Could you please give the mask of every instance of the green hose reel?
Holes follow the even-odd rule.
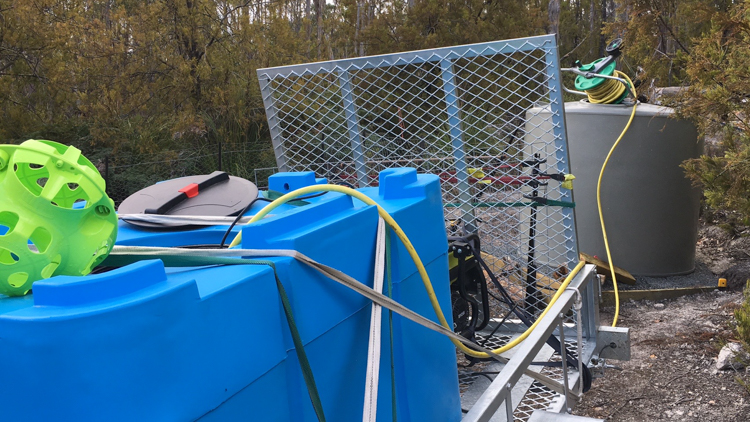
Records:
[[[601,75],[613,76],[617,64],[615,60],[608,60],[612,56],[610,56],[597,59],[591,63],[579,66],[579,70],[583,72],[589,72]],[[596,88],[608,81],[608,79],[599,77],[586,78],[586,76],[578,75],[575,80],[575,88],[582,91],[588,91]]]
[[[615,76],[617,63],[615,59],[621,55],[622,39],[618,38],[608,44],[606,48],[607,56],[598,59],[588,64],[583,65],[578,62],[576,66],[579,73],[575,80],[575,88],[580,91],[589,92],[600,90],[609,90],[615,81],[607,78],[594,76],[594,75]],[[621,96],[610,103],[615,104],[619,104],[628,96],[627,89]]]
[[[76,148],[49,141],[29,140],[19,145],[0,145],[0,214],[0,294],[17,297],[28,293],[35,281],[48,278],[54,275],[86,275],[108,255],[114,244],[117,232],[117,219],[113,201],[105,194],[105,182],[94,165]]]

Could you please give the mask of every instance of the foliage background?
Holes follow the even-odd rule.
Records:
[[[257,68],[536,35],[560,28],[563,50],[577,48],[581,58],[594,58],[600,49],[598,34],[602,19],[614,5],[607,1],[427,0],[332,0],[251,0],[0,0],[0,143],[18,143],[30,138],[49,139],[76,146],[122,184],[124,193],[154,181],[217,165],[221,147],[223,168],[236,173],[275,166],[256,74]],[[586,36],[593,28],[598,36]],[[180,170],[191,161],[193,168]]]
[[[49,139],[79,147],[101,168],[121,182],[125,193],[157,180],[217,166],[220,158],[224,169],[242,175],[258,169],[273,169],[274,160],[256,76],[257,68],[479,42],[557,32],[564,67],[578,59],[585,63],[603,55],[608,40],[621,35],[626,41],[622,69],[640,81],[639,91],[646,97],[652,97],[659,86],[687,86],[674,103],[681,117],[693,119],[704,133],[721,137],[713,154],[685,165],[689,175],[704,186],[709,205],[732,210],[739,218],[750,219],[750,171],[746,130],[750,65],[748,1],[712,0],[205,0],[0,0],[0,143],[17,143],[30,138]]]

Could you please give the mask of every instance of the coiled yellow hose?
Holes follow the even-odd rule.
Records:
[[[626,90],[625,85],[618,81],[606,78],[602,84],[594,88],[585,91],[588,97],[589,102],[595,104],[610,104],[614,103],[622,97]],[[626,74],[616,70],[613,74],[617,77],[623,78],[630,81]],[[632,87],[632,82],[630,82],[630,83]]]

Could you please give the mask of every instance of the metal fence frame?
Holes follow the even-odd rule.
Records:
[[[448,184],[456,191],[453,211],[446,206],[446,215],[457,209],[467,232],[472,232],[485,223],[477,216],[480,196],[473,193],[479,183],[494,184],[499,178],[515,184],[512,200],[502,199],[500,212],[515,213],[515,220],[531,226],[537,222],[538,202],[521,204],[520,212],[515,207],[521,198],[536,197],[537,188],[530,189],[530,180],[539,180],[538,175],[556,172],[558,177],[570,172],[563,104],[563,90],[555,35],[541,36],[452,47],[262,69],[257,72],[279,171],[318,170],[318,176],[336,179],[337,175],[327,173],[329,159],[339,167],[352,168],[348,177],[360,187],[374,185],[372,166],[405,163],[417,167],[429,158],[423,156],[400,159],[375,159],[367,144],[368,128],[363,121],[363,112],[374,103],[362,93],[367,90],[366,77],[377,79],[390,69],[411,69],[429,65],[434,77],[430,82],[439,92],[435,94],[446,129],[439,135],[445,138],[443,155],[434,160],[451,163],[452,168],[437,170],[442,177],[447,170],[451,176],[444,183],[444,201]],[[523,88],[532,93],[522,97],[524,105],[514,104],[520,111],[501,123],[524,133],[513,157],[517,163],[541,153],[552,168],[540,173],[538,163],[529,177],[514,172],[497,177],[478,175],[472,165],[478,158],[467,153],[468,131],[477,129],[465,108],[473,99],[466,81],[475,76],[481,80],[483,64],[492,64],[494,59],[501,64],[487,72],[495,72],[492,82],[523,80],[519,88],[507,95],[514,95]],[[575,279],[572,289],[581,289],[583,305],[580,315],[563,316],[571,307],[575,292],[566,291],[529,340],[525,342],[479,403],[467,416],[467,420],[485,421],[509,394],[508,385],[513,385],[549,335],[558,327],[557,336],[575,336],[577,318],[582,321],[582,331],[588,347],[578,344],[578,356],[587,362],[596,343],[598,322],[598,286],[591,281],[593,270],[587,266]],[[561,209],[538,216],[550,244],[536,249],[531,239],[535,236],[534,230],[515,230],[516,242],[522,244],[529,239],[528,263],[524,269],[532,284],[545,275],[533,260],[535,250],[538,255],[557,253],[564,265],[573,268],[579,261],[572,206],[558,205]],[[323,131],[303,122],[305,113],[317,113],[320,107],[332,107],[327,112],[335,117],[327,122],[344,141],[319,141],[325,150],[331,142],[339,142],[338,158],[326,154],[324,170],[312,163],[321,156],[307,150],[311,144],[294,144]],[[572,191],[560,187],[544,192],[557,204],[574,204]],[[295,148],[314,157],[304,162],[295,157]],[[541,124],[536,119],[540,108],[545,116]],[[505,323],[504,330],[514,331],[513,324]],[[393,129],[376,128],[394,135]],[[531,135],[542,127],[542,136]],[[293,131],[303,132],[301,136],[290,136]],[[382,87],[370,85],[376,91]],[[523,71],[515,70],[517,64]],[[400,106],[398,118],[402,119]]]

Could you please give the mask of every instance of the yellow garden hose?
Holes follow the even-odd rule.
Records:
[[[272,202],[257,213],[247,224],[251,224],[258,221],[279,206],[299,196],[316,192],[336,192],[346,194],[363,202],[368,205],[376,206],[379,214],[401,240],[415,264],[423,282],[433,308],[441,325],[449,330],[453,329],[449,325],[442,311],[426,270],[414,247],[406,235],[394,219],[372,199],[358,191],[344,186],[325,184],[305,187],[286,194]],[[547,307],[533,324],[521,335],[506,345],[491,351],[497,355],[511,349],[522,342],[536,327],[586,262],[581,261],[567,276],[555,294],[551,299]],[[456,340],[451,339],[457,348],[467,355],[479,358],[486,358],[491,357],[487,353],[476,351],[469,348]],[[230,247],[238,246],[241,241],[241,231],[231,243]]]
[[[612,328],[616,326],[619,316],[619,296],[618,287],[607,236],[603,215],[601,201],[601,187],[603,175],[611,156],[628,130],[635,116],[637,104],[637,99],[635,99],[630,117],[625,127],[611,148],[607,155],[600,172],[597,184],[597,205],[607,257],[612,277],[615,296],[615,311],[612,324]],[[585,91],[589,96],[589,102],[604,104],[613,102],[620,98],[625,90],[624,84],[613,80],[608,80],[594,90]],[[625,74],[618,71],[614,71],[616,76],[626,79],[630,85],[632,92],[635,92],[633,84],[630,78]]]

